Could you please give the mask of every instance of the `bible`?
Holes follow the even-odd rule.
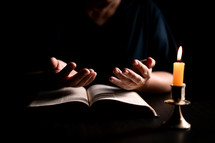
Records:
[[[66,87],[58,89],[40,91],[35,98],[29,105],[29,107],[47,107],[60,105],[65,104],[79,103],[88,106],[86,107],[93,110],[96,109],[101,111],[108,110],[112,110],[109,112],[127,112],[129,115],[129,112],[134,112],[140,114],[146,114],[144,113],[150,114],[153,116],[158,116],[156,112],[138,93],[134,91],[130,91],[124,90],[118,87],[114,86],[100,84],[96,84],[87,88],[83,87]]]

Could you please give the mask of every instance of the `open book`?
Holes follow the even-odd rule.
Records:
[[[106,85],[100,84],[95,84],[86,89],[87,88],[81,87],[66,87],[54,90],[52,90],[40,91],[34,100],[30,103],[29,107],[41,107],[48,106],[59,105],[67,103],[72,103],[76,102],[85,104],[86,105],[91,108],[96,107],[101,109],[102,107],[95,106],[97,104],[100,105],[105,105],[107,109],[108,108],[113,106],[114,105],[118,105],[113,107],[116,109],[119,109],[120,104],[121,105],[126,105],[127,108],[123,108],[126,106],[122,106],[124,107],[119,110],[125,110],[129,108],[131,109],[139,109],[139,111],[144,111],[151,112],[154,116],[158,116],[155,110],[136,92],[132,91],[127,91],[117,87],[113,86]]]

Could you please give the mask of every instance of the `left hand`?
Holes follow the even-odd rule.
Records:
[[[57,87],[77,87],[86,86],[90,84],[95,79],[97,74],[93,69],[89,69],[85,68],[79,71],[76,71],[75,69],[77,65],[75,64],[77,63],[71,62],[65,63],[65,62],[55,58],[56,57],[52,57],[50,60],[51,67],[51,71],[54,73],[52,77],[52,84]]]
[[[149,57],[149,58],[139,61],[140,60],[134,60],[130,69],[128,68],[124,68],[122,72],[118,67],[114,68],[113,72],[116,77],[112,76],[109,79],[110,82],[126,90],[132,90],[143,91],[145,87],[146,89],[147,83],[147,82],[150,78],[151,77],[152,69],[155,65],[155,61],[153,58]]]

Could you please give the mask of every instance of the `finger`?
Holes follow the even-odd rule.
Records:
[[[54,57],[51,57],[50,59],[51,67],[52,69],[56,69],[57,68],[59,63],[58,64],[58,60]]]
[[[76,68],[76,64],[74,62],[70,62],[58,73],[58,77],[61,78],[67,78],[71,71],[72,71]]]
[[[141,76],[141,74],[137,68],[136,64],[137,65],[138,65],[138,61],[135,59],[132,64],[131,69],[132,70],[138,74],[140,74]]]
[[[112,75],[109,79],[109,81],[119,87],[124,88],[121,80],[113,76]]]
[[[138,85],[139,84],[143,81],[143,77],[142,77],[138,74],[131,70],[127,68],[125,68],[123,72],[129,79]]]
[[[147,66],[149,68],[153,68],[154,67],[156,63],[154,59],[150,57],[149,57],[146,59],[140,61]]]
[[[150,62],[151,60],[151,64],[147,67],[152,68],[156,65],[156,61],[152,58],[150,56],[149,58],[148,58]]]
[[[53,71],[56,73],[57,73],[63,69],[67,64],[64,62],[60,60],[55,58],[56,57],[51,57],[50,60],[50,68],[55,70]]]
[[[139,72],[143,77],[147,77],[149,73],[149,68],[141,62],[138,60],[134,60],[133,64],[132,64],[134,69],[138,70],[136,71]]]
[[[121,88],[126,90],[130,90],[135,89],[133,88],[137,85],[135,83],[130,80],[128,81],[124,81],[113,76],[112,75],[109,79],[110,82]]]
[[[73,76],[68,79],[67,84],[69,86],[78,86],[81,81],[87,76],[91,73],[90,72],[88,69],[85,68],[81,70]]]
[[[97,75],[97,73],[95,72],[93,73],[92,73],[90,78],[89,79],[84,85],[85,86],[86,86],[93,82],[95,79]]]
[[[84,77],[76,86],[86,86],[90,84],[96,77],[97,73],[92,69],[89,69],[90,73],[90,74]]]
[[[128,79],[122,72],[119,68],[115,67],[117,68],[114,68],[113,72],[115,76],[119,78],[120,80],[124,80],[124,81]]]

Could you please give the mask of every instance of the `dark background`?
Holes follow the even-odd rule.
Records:
[[[195,48],[196,50],[196,46],[193,42],[194,38],[194,27],[197,27],[194,25],[196,22],[196,18],[197,10],[194,3],[189,2],[185,0],[179,0],[175,1],[167,0],[153,0],[157,5],[160,9],[166,19],[167,22],[175,38],[176,44],[178,47],[181,46],[183,47],[183,51],[182,60],[185,64],[184,83],[186,83],[186,96],[187,98],[191,98],[193,93],[193,71],[193,63],[194,58],[193,55]]]
[[[161,10],[168,23],[173,34],[175,38],[177,46],[183,46],[183,55],[182,59],[185,64],[185,75],[184,79],[187,86],[186,89],[187,94],[185,95],[189,98],[195,99],[202,98],[202,94],[199,93],[204,92],[204,97],[211,97],[211,93],[213,88],[213,83],[208,83],[213,81],[213,43],[214,39],[213,20],[213,3],[205,2],[200,1],[196,2],[184,0],[153,0],[158,6]],[[39,2],[29,2],[25,3],[17,2],[12,4],[3,14],[7,14],[6,19],[6,33],[4,37],[9,39],[6,43],[5,49],[7,53],[1,55],[3,56],[7,55],[8,63],[5,65],[8,66],[7,74],[10,75],[14,74],[14,71],[18,71],[19,67],[25,65],[22,65],[22,59],[21,55],[26,54],[31,51],[33,45],[30,37],[34,35],[37,31],[37,24],[42,24],[44,19],[38,16],[37,12],[45,8],[50,3],[46,2],[41,3]],[[16,76],[10,76],[9,86]],[[6,77],[2,74],[4,79]],[[47,20],[49,17],[44,18]],[[41,22],[38,20],[42,20]],[[7,81],[8,75],[6,79]]]
[[[190,136],[196,140],[194,141],[206,141],[210,139],[214,139],[214,119],[213,100],[213,83],[214,79],[213,75],[214,57],[213,51],[214,47],[213,10],[213,2],[199,1],[197,2],[185,0],[153,0],[161,10],[169,25],[172,31],[178,46],[182,45],[184,50],[183,55],[183,60],[186,64],[185,69],[185,82],[187,86],[186,89],[186,98],[191,101],[191,106],[183,107],[183,112],[186,119],[192,124],[192,128]],[[6,26],[3,40],[6,44],[1,48],[6,50],[1,53],[3,58],[2,63],[6,63],[6,68],[2,65],[2,71],[6,71],[6,75],[1,73],[1,77],[6,78],[6,89],[3,88],[7,97],[11,98],[11,100],[5,100],[6,105],[4,109],[7,113],[7,115],[2,117],[10,117],[7,122],[3,122],[7,129],[8,130],[3,130],[10,135],[9,138],[14,138],[13,133],[17,134],[21,131],[23,131],[23,127],[17,128],[17,125],[23,126],[23,122],[18,122],[20,117],[22,119],[21,112],[17,112],[17,104],[20,104],[22,95],[16,87],[18,86],[21,81],[17,80],[19,68],[22,64],[20,55],[24,54],[32,48],[28,45],[32,45],[28,34],[35,34],[28,31],[31,29],[36,29],[36,27],[32,27],[32,25],[36,26],[37,23],[33,23],[32,17],[36,15],[36,11],[41,9],[40,4],[32,2],[23,3],[17,2],[9,5],[9,7],[2,13],[5,17]],[[166,136],[174,138],[175,136],[174,132],[163,132],[160,134],[156,132],[152,135],[147,131],[146,135],[141,132],[135,136],[135,133],[129,136],[123,136],[123,140],[131,138],[135,138],[135,140],[141,139],[142,134],[146,139],[157,138],[159,140],[165,138]],[[121,124],[130,127],[139,125],[129,121]],[[110,126],[119,128],[112,128],[116,130],[120,128],[116,125]],[[69,126],[64,126],[68,132],[69,130]],[[13,107],[11,112],[7,110],[12,106]],[[90,123],[89,125],[94,131],[94,127]],[[40,116],[40,121],[44,118]],[[96,129],[100,129],[98,124]],[[37,137],[37,132],[33,138]],[[29,137],[24,134],[25,138]],[[50,123],[48,119],[46,123]],[[105,127],[109,125],[105,123]],[[16,102],[13,106],[13,101]],[[31,8],[32,5],[36,7]],[[181,138],[180,134],[177,135]],[[4,38],[8,39],[4,41]],[[9,90],[5,90],[8,88],[9,86]],[[128,126],[127,122],[130,123]]]
[[[185,63],[185,73],[184,80],[187,86],[186,89],[186,97],[193,100],[197,99],[204,100],[207,98],[213,98],[213,83],[208,83],[214,80],[213,72],[214,58],[213,50],[214,32],[213,24],[214,24],[213,16],[214,10],[212,2],[204,1],[199,1],[175,0],[153,0],[158,6],[161,10],[169,25],[175,38],[178,47],[181,45],[183,48],[183,55],[182,59]]]

